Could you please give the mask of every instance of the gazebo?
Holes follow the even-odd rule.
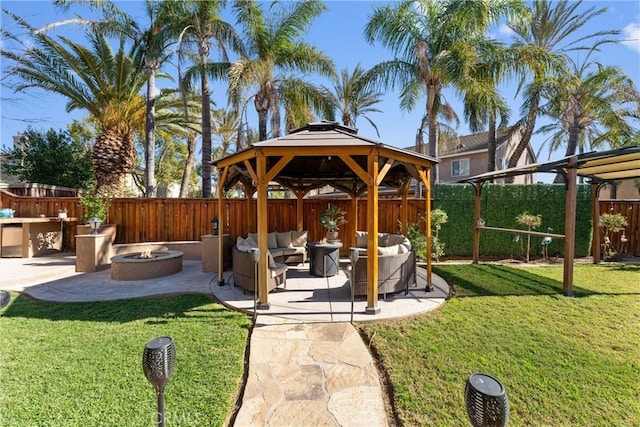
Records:
[[[398,188],[398,195],[402,197],[401,220],[404,233],[407,225],[407,202],[411,180],[415,179],[426,187],[425,203],[427,243],[431,240],[430,231],[430,169],[438,161],[422,154],[389,146],[357,135],[357,130],[332,122],[322,121],[308,124],[292,131],[285,136],[255,143],[251,147],[213,162],[219,170],[218,195],[218,215],[220,223],[224,223],[223,195],[225,190],[239,183],[244,187],[248,203],[251,203],[252,195],[257,192],[257,221],[252,217],[252,208],[247,219],[250,228],[253,223],[257,222],[258,245],[260,252],[258,267],[258,290],[259,308],[269,309],[267,278],[268,274],[267,248],[268,216],[267,190],[270,182],[276,182],[292,191],[297,196],[297,231],[303,231],[302,200],[309,191],[329,185],[348,194],[352,200],[353,211],[357,212],[357,200],[366,193],[367,207],[368,254],[367,269],[367,313],[376,314],[380,312],[378,304],[378,193],[380,187]],[[431,272],[430,245],[427,245],[427,287],[431,288]],[[222,280],[223,260],[219,256],[218,277]],[[352,231],[356,230],[359,224],[352,224]],[[222,253],[222,239],[219,239],[220,253]]]

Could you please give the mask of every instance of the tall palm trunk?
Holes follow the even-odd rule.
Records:
[[[147,86],[146,109],[145,142],[145,168],[146,188],[145,193],[146,197],[155,197],[157,189],[155,181],[155,148],[156,144],[155,131],[155,105],[156,101],[155,94],[155,68],[147,63]]]
[[[107,194],[114,197],[123,196],[122,180],[128,174],[132,172],[135,162],[134,136],[129,132],[125,131],[121,131],[115,128],[108,128],[103,130],[96,140],[92,152],[92,162],[97,182],[97,187],[96,189],[99,194]]]
[[[428,90],[427,110],[429,135],[429,156],[437,159],[439,154],[437,132],[438,132],[437,113],[437,108],[435,104],[436,92],[435,94],[436,88],[432,85]],[[432,195],[439,178],[438,173],[438,167],[436,163],[432,167],[431,177],[430,178]]]
[[[529,109],[527,114],[526,125],[521,139],[509,160],[508,164],[508,168],[513,168],[517,166],[520,159],[530,141],[534,130],[540,99],[539,93],[535,93],[531,98]],[[508,177],[504,179],[506,183],[513,183],[514,179],[513,177]]]
[[[487,167],[487,171],[491,172],[496,170],[496,116],[495,111],[489,111],[488,134],[488,144]],[[489,181],[492,182],[493,180]]]
[[[207,198],[211,197],[211,177],[212,173],[211,164],[212,143],[211,126],[210,92],[208,78],[205,71],[207,63],[207,59],[208,49],[203,48],[200,53],[200,57],[202,68],[201,80],[202,104],[202,197]]]
[[[573,156],[576,153],[578,145],[580,130],[577,116],[573,121],[573,122],[569,129],[569,137],[567,143],[567,147],[565,153],[565,157]],[[554,179],[554,183],[565,183],[564,175],[557,174]]]
[[[259,138],[261,142],[267,139],[267,123],[269,107],[269,95],[262,90],[254,97],[254,103],[256,110],[258,114],[259,124]]]
[[[197,133],[192,133],[188,136],[187,145],[187,156],[184,167],[181,182],[179,196],[181,198],[186,198],[188,194],[189,186],[191,175],[195,165],[195,154],[197,139]]]

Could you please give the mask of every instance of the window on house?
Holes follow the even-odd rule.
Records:
[[[451,164],[451,177],[465,176],[469,175],[469,158],[464,158],[466,159],[453,160]]]
[[[503,158],[499,158],[498,163],[498,170],[502,170],[505,169],[505,159]]]

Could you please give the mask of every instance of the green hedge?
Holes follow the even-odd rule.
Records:
[[[488,226],[516,229],[523,229],[515,220],[517,215],[525,211],[542,216],[542,225],[537,231],[545,232],[549,226],[554,234],[564,234],[565,186],[554,184],[510,185],[485,184],[482,189],[481,200],[481,216]],[[440,208],[447,212],[449,219],[440,232],[440,240],[446,243],[445,250],[446,256],[471,256],[473,243],[474,192],[472,185],[450,184],[436,184],[433,208]],[[588,185],[578,185],[577,191],[575,255],[579,257],[586,256],[590,253],[592,223],[590,189]],[[482,231],[480,237],[480,256],[518,257],[526,253],[526,235],[521,235],[519,242],[514,242],[511,232]],[[562,256],[564,248],[563,239],[554,239],[549,247],[549,256]],[[541,237],[531,236],[531,257],[541,256]]]

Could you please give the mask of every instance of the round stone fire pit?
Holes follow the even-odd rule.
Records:
[[[125,254],[111,257],[111,279],[120,281],[141,280],[157,278],[177,273],[182,271],[182,262],[183,252],[169,250],[165,251],[150,251]]]

